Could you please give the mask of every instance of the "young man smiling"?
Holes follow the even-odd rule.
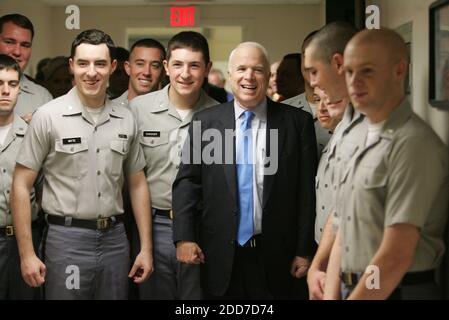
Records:
[[[111,103],[105,94],[108,81],[116,65],[114,58],[114,44],[108,34],[98,30],[88,30],[79,34],[72,44],[70,64],[76,84],[69,93],[43,106],[35,113],[18,158],[14,178],[12,200],[13,217],[21,260],[21,268],[24,279],[30,286],[37,287],[45,283],[46,299],[127,299],[128,275],[137,283],[145,281],[152,271],[151,219],[148,189],[143,170],[145,163],[137,138],[137,129],[132,115],[129,110]],[[30,188],[41,168],[44,173],[43,207],[49,224],[45,241],[45,264],[39,260],[32,249],[30,238],[30,215],[29,198]],[[129,250],[123,223],[123,206],[121,194],[124,178],[126,178],[141,239],[141,250],[129,273]],[[73,272],[77,273],[79,281],[75,287],[67,286],[67,279]]]
[[[150,191],[154,217],[153,227],[154,243],[155,271],[147,283],[139,285],[140,299],[201,299],[201,294],[199,272],[199,266],[182,264],[176,261],[176,250],[173,243],[172,230],[172,184],[176,176],[179,166],[180,150],[185,138],[188,126],[194,113],[218,103],[208,96],[202,89],[203,83],[207,77],[212,64],[210,60],[207,40],[200,33],[188,31],[179,33],[168,42],[167,58],[164,62],[165,70],[170,79],[170,84],[159,91],[140,96],[132,100],[130,107],[138,121],[139,139],[144,152],[147,165],[145,170]],[[172,159],[172,150],[176,153]]]

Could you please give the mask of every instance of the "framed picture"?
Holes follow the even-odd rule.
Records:
[[[429,67],[430,72],[429,77],[429,102],[433,107],[449,109],[449,0],[439,0],[432,4],[429,9],[430,36],[429,43],[430,48],[429,53],[430,62]]]

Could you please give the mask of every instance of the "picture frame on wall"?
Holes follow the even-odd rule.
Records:
[[[429,103],[433,106],[437,108],[449,109],[449,0],[440,0],[433,3],[429,9],[429,33],[430,31],[429,40]]]

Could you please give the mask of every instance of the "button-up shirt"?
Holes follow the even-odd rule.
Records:
[[[145,172],[151,196],[151,203],[154,208],[165,210],[170,210],[172,207],[172,185],[176,177],[179,167],[181,152],[186,137],[188,132],[188,128],[194,113],[219,103],[202,91],[198,101],[192,109],[193,112],[190,113],[182,120],[175,107],[170,101],[168,93],[171,85],[167,85],[161,90],[138,96],[133,99],[130,103],[130,108],[134,115],[137,122],[139,140],[143,150],[146,163]]]
[[[26,131],[28,124],[17,115],[15,115],[11,128],[8,133],[4,142],[0,147],[0,228],[8,225],[12,225],[12,219],[10,205],[10,196],[14,170],[16,163],[16,159]],[[36,220],[38,210],[34,188],[33,188],[30,195],[32,215],[32,220]]]
[[[32,113],[39,107],[52,100],[52,97],[48,90],[41,86],[35,83],[30,80],[24,75],[22,75],[19,85],[20,89],[16,105],[14,110],[15,114],[17,114],[22,117],[27,114]]]
[[[443,236],[447,214],[449,187],[449,156],[447,148],[428,125],[412,112],[409,102],[405,99],[390,115],[383,126],[380,136],[374,141],[363,148],[351,162],[349,172],[342,187],[342,195],[345,199],[341,217],[340,227],[342,239],[342,271],[363,272],[379,249],[386,228],[398,224],[410,224],[419,228],[420,236],[409,272],[423,271],[437,268],[444,252]]]
[[[125,175],[132,174],[144,168],[145,164],[144,158],[137,139],[137,127],[131,112],[127,109],[114,104],[106,98],[105,107],[96,124],[83,106],[79,98],[76,87],[67,94],[53,101],[38,109],[31,122],[24,140],[17,162],[37,172],[42,168],[44,176],[42,205],[45,213],[84,219],[95,219],[99,217],[106,217],[123,213],[122,186]]]
[[[263,193],[264,171],[264,167],[266,155],[266,139],[267,117],[267,103],[265,98],[262,103],[256,107],[249,110],[255,114],[251,121],[251,125],[253,146],[253,155],[252,159],[254,159],[253,182],[253,203],[254,213],[253,217],[254,225],[254,234],[258,234],[262,233],[262,209]],[[241,107],[235,99],[234,102],[234,111],[236,124],[236,142],[239,141],[240,128],[244,118],[243,114],[246,110]],[[236,144],[236,151],[240,147]]]

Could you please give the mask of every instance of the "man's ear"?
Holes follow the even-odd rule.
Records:
[[[163,61],[163,65],[167,76],[169,76],[168,67],[168,62],[165,58]]]
[[[206,72],[205,77],[207,78],[212,67],[212,63],[213,65],[212,61],[208,61],[210,62],[206,65]]]
[[[343,64],[344,58],[343,60],[343,55],[339,53],[335,53],[332,57],[331,62],[331,64],[335,66],[339,74],[343,73]]]
[[[124,63],[124,67],[125,71],[126,72],[129,77],[131,72],[130,68],[130,64],[129,61],[125,61]]]
[[[111,74],[114,72],[117,66],[117,61],[115,58],[111,63]]]
[[[72,74],[74,74],[74,69],[73,71],[74,64],[74,60],[71,58],[69,58],[69,62],[70,72]]]

